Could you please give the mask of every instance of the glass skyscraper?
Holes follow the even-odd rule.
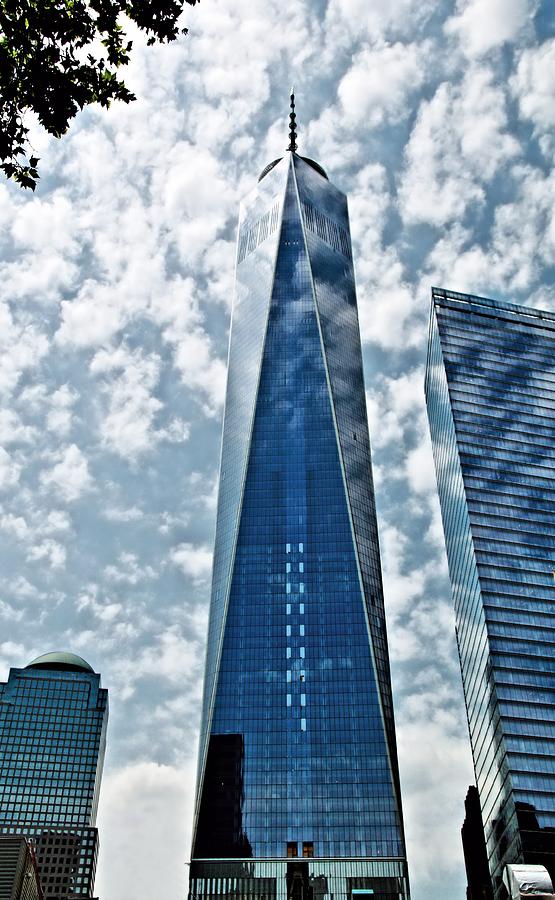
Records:
[[[11,668],[7,683],[0,683],[0,834],[23,834],[33,840],[45,900],[63,900],[70,897],[93,897],[98,841],[95,824],[104,756],[108,713],[108,692],[100,687],[100,676],[80,657],[67,653],[49,653],[39,657],[23,669]]]
[[[501,882],[503,865],[518,862],[543,864],[555,876],[555,314],[433,288],[426,380],[426,395],[457,623],[457,637],[474,763],[495,898],[505,897]]]
[[[409,896],[380,565],[354,276],[346,197],[331,184],[320,165],[295,153],[294,132],[287,156],[270,164],[241,206],[224,425],[189,898],[243,897],[262,898],[348,898],[368,895],[374,900],[406,900]]]

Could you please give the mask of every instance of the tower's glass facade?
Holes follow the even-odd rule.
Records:
[[[55,653],[40,657],[23,669],[11,669],[7,683],[0,683],[0,834],[23,834],[33,840],[45,900],[59,900],[72,896],[92,897],[98,847],[98,835],[95,825],[104,754],[108,709],[107,690],[100,688],[100,678],[84,660],[71,654]]]
[[[426,377],[426,394],[456,616],[459,651],[474,763],[495,897],[505,897],[501,883],[503,865],[514,862],[542,863],[555,875],[555,314],[434,289]]]
[[[256,190],[242,204],[237,249],[236,289],[232,321],[193,847],[190,896],[202,899],[215,896],[289,897],[370,895],[375,900],[407,900],[408,890],[391,693],[358,322],[346,200],[317,165],[292,152],[264,172]]]

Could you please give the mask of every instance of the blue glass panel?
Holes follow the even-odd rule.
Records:
[[[496,898],[502,895],[501,874],[505,862],[543,862],[555,877],[555,835],[549,817],[555,807],[555,742],[554,738],[555,532],[555,315],[434,289],[426,381],[428,409],[457,620],[458,640],[473,751]]]
[[[105,748],[107,719],[107,691],[100,688],[100,675],[93,673],[27,668],[11,669],[8,681],[0,687],[0,833],[21,833],[34,839],[46,897],[57,896],[64,886],[69,892],[93,894],[97,847],[96,815]],[[64,870],[68,882],[54,884],[65,851]]]
[[[353,266],[350,251],[345,254],[342,242],[333,239],[336,228],[341,238],[344,234],[350,249],[349,221],[346,196],[322,179],[300,159],[295,159],[295,170],[306,241],[336,425],[338,434],[358,558],[372,640],[373,653],[392,760],[397,760],[385,618],[365,396],[361,347]]]
[[[222,445],[210,615],[205,675],[199,763],[201,769],[204,762],[218,656],[220,651],[232,560],[237,531],[245,472],[269,306],[274,275],[275,260],[287,168],[283,162],[273,170],[241,204],[238,235],[236,280],[229,351],[227,386]]]
[[[287,189],[242,505],[198,818],[193,857],[284,858],[293,847],[315,857],[404,858],[402,827],[392,768],[371,651],[365,607],[314,298],[312,276],[304,238],[294,173],[291,167]],[[366,421],[358,412],[362,447],[368,448]],[[378,564],[375,521],[372,517],[372,559]],[[360,372],[355,387],[363,389]]]

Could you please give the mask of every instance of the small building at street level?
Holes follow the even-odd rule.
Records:
[[[96,818],[105,747],[108,712],[108,692],[101,687],[100,677],[84,659],[71,653],[55,652],[42,655],[23,668],[11,668],[7,682],[0,684],[0,835],[21,835],[30,840],[34,849],[44,900],[88,899],[93,897],[98,845]]]

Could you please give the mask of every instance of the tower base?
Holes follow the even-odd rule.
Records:
[[[297,857],[288,859],[247,859],[195,860],[191,862],[188,900],[410,900],[406,861],[399,859],[330,859]]]

